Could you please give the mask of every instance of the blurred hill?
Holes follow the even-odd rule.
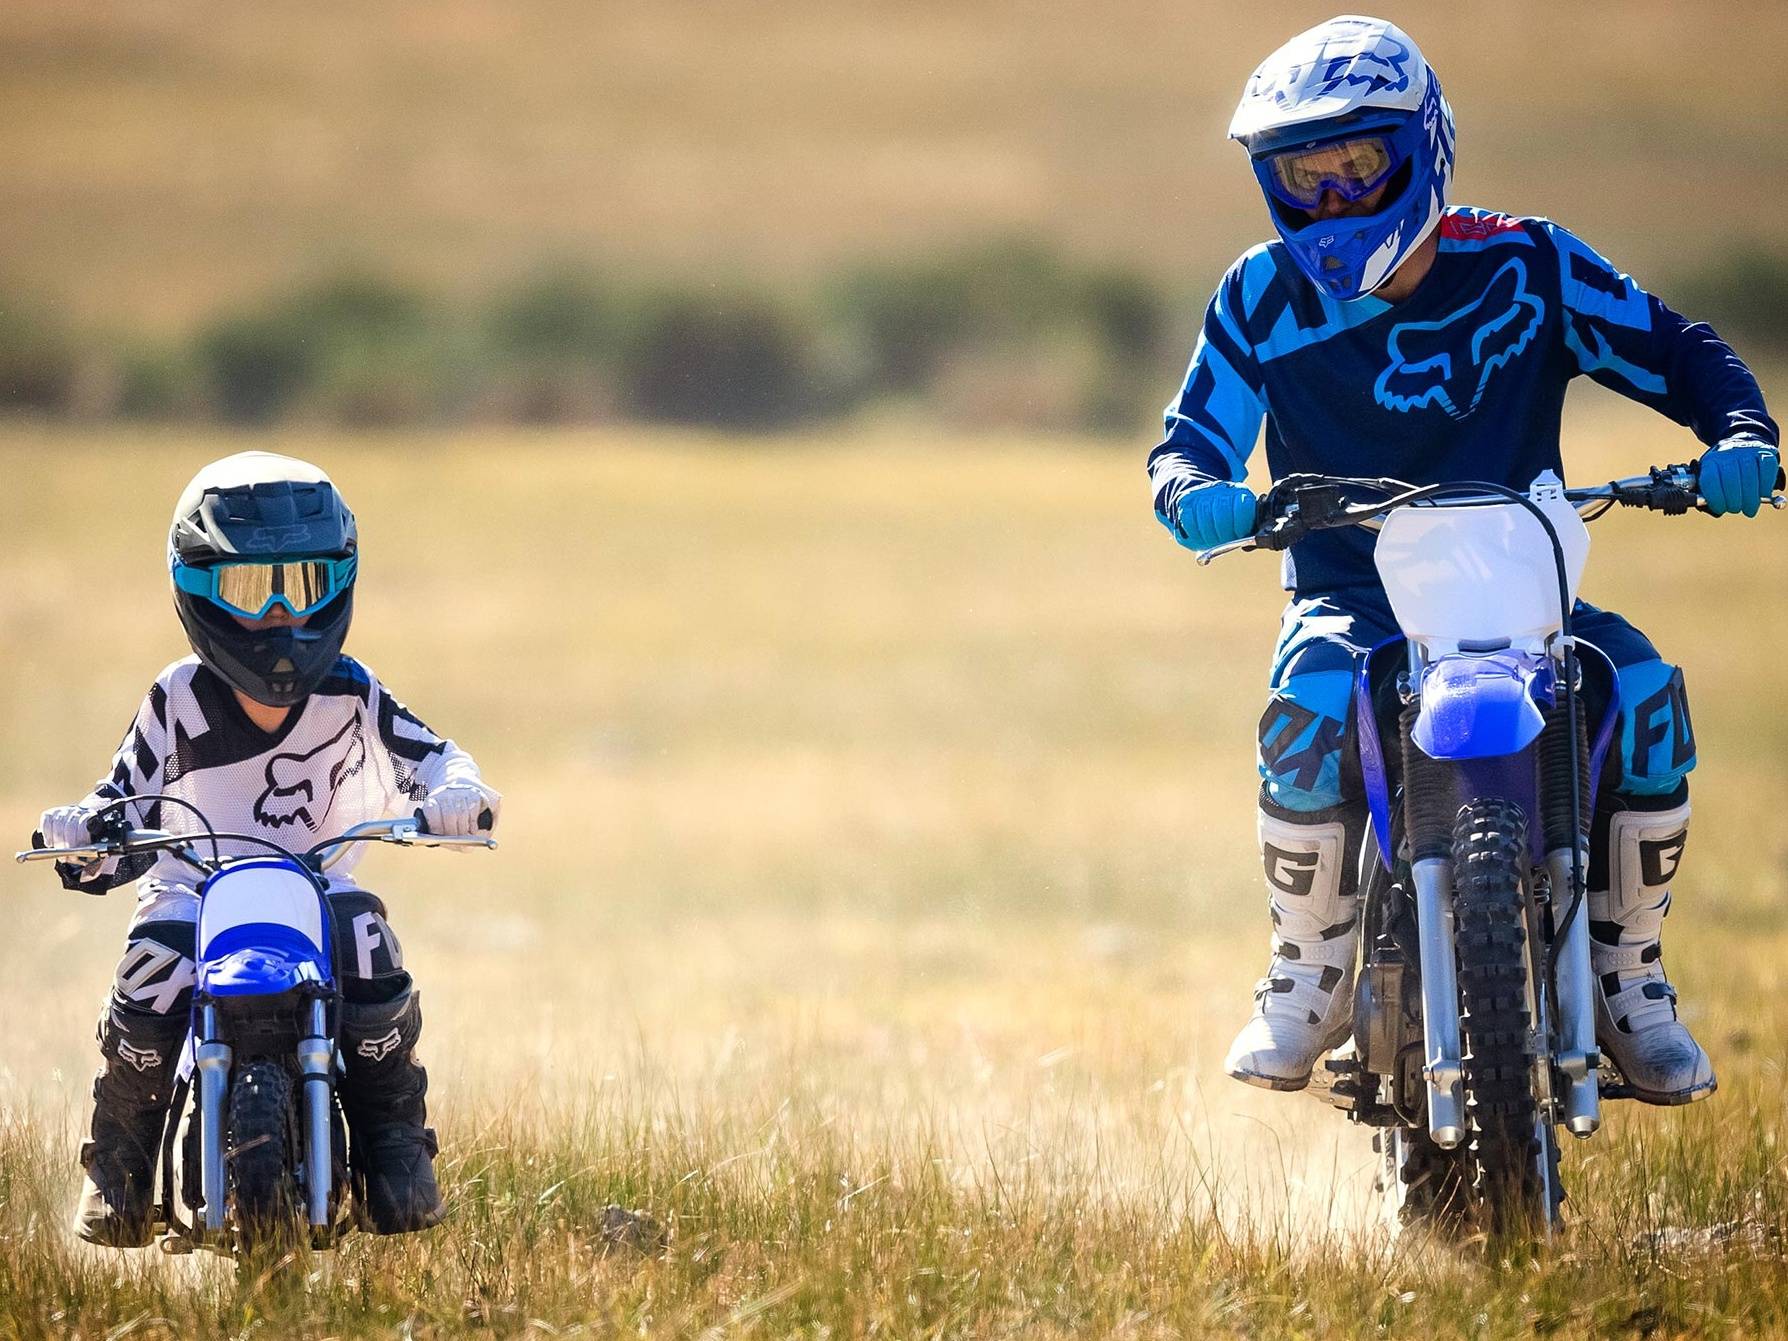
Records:
[[[644,272],[807,279],[852,260],[997,235],[1026,236],[1094,261],[1126,264],[1194,293],[1266,229],[1255,188],[1223,129],[1248,70],[1281,39],[1335,11],[1330,2],[1238,6],[1207,0],[869,0],[865,3],[572,0],[320,0],[239,5],[210,0],[15,0],[1,8],[0,288],[48,305],[69,321],[174,333],[231,304],[351,266],[453,293],[482,291],[545,257]],[[1776,190],[1788,175],[1788,103],[1778,95],[1788,7],[1765,2],[1584,4],[1507,0],[1494,6],[1388,5],[1438,66],[1460,119],[1460,200],[1559,217],[1646,278],[1691,273],[1707,248],[1788,246]]]

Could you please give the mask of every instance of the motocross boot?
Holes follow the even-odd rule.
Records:
[[[377,1003],[344,1002],[340,1008],[339,1042],[346,1069],[338,1090],[349,1129],[353,1184],[363,1223],[382,1235],[412,1232],[432,1227],[442,1219],[443,1209],[433,1167],[437,1146],[434,1132],[425,1126],[427,1073],[413,1053],[422,1027],[418,993],[406,988],[395,1000]]]
[[[1351,1024],[1358,931],[1356,856],[1364,806],[1346,805],[1309,813],[1285,810],[1263,796],[1260,803],[1259,837],[1274,930],[1271,959],[1265,976],[1256,984],[1254,1013],[1230,1047],[1224,1068],[1229,1075],[1245,1083],[1277,1090],[1303,1090],[1320,1055],[1346,1038]]]
[[[1636,1098],[1655,1104],[1676,1106],[1712,1095],[1716,1081],[1710,1059],[1676,1014],[1676,990],[1668,981],[1661,960],[1660,931],[1671,902],[1670,887],[1686,843],[1689,809],[1685,788],[1668,798],[1619,798],[1623,807],[1598,817],[1606,826],[1592,856],[1587,903],[1589,916],[1591,966],[1599,981],[1597,1027],[1598,1045],[1620,1069]]]
[[[136,1010],[114,999],[100,1022],[98,1034],[103,1060],[93,1086],[94,1107],[89,1140],[81,1147],[80,1160],[86,1174],[73,1225],[76,1236],[90,1243],[118,1248],[147,1246],[151,1238],[156,1200],[155,1173],[175,1069],[189,1023],[185,1012],[158,1014]]]

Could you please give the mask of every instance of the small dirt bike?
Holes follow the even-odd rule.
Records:
[[[1315,531],[1358,526],[1378,530],[1374,560],[1402,634],[1360,656],[1355,687],[1358,751],[1371,816],[1360,859],[1362,932],[1351,1039],[1328,1056],[1311,1090],[1378,1132],[1379,1183],[1393,1227],[1420,1222],[1499,1233],[1552,1232],[1561,1208],[1558,1128],[1585,1139],[1599,1128],[1601,1099],[1623,1097],[1624,1082],[1598,1053],[1585,891],[1591,805],[1617,721],[1618,691],[1613,665],[1596,649],[1571,637],[1571,616],[1589,545],[1586,523],[1618,505],[1684,515],[1699,506],[1697,462],[1590,488],[1569,489],[1547,472],[1524,494],[1480,481],[1416,487],[1395,480],[1289,475],[1266,494],[1256,535],[1201,553],[1201,564],[1229,551],[1282,550]],[[1600,708],[1588,722],[1585,698]]]
[[[90,824],[91,845],[45,849],[40,836],[16,859],[77,861],[165,851],[201,876],[191,1028],[181,1059],[159,1161],[161,1191],[155,1217],[163,1251],[182,1255],[197,1248],[240,1257],[263,1245],[308,1241],[313,1248],[329,1248],[352,1227],[347,1131],[334,1088],[342,1066],[334,1030],[339,992],[323,873],[350,844],[373,841],[409,846],[497,846],[489,837],[430,835],[420,818],[367,821],[298,855],[256,835],[215,832],[199,813],[205,831],[191,835],[130,828],[118,802],[99,812]],[[220,856],[218,841],[253,845],[267,855]],[[130,802],[156,800],[187,807],[178,797],[137,797]]]

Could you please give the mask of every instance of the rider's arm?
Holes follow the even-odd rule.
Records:
[[[154,793],[161,790],[167,739],[167,695],[163,678],[151,687],[115,753],[111,769],[77,805],[88,812],[126,798]],[[54,866],[65,888],[98,894],[136,879],[156,861],[155,854],[140,854],[119,858],[109,858],[83,866],[60,862]],[[126,815],[135,826],[146,828],[161,827],[160,803],[146,802],[125,807]]]
[[[1246,255],[1226,274],[1210,304],[1180,393],[1166,409],[1164,439],[1151,451],[1148,462],[1156,515],[1171,529],[1177,501],[1187,490],[1213,481],[1243,481],[1266,407],[1259,365],[1245,331],[1247,297],[1263,271],[1270,273],[1272,260],[1259,250]]]
[[[399,794],[390,798],[393,811],[405,814],[431,793],[452,785],[465,785],[488,791],[474,758],[450,739],[440,736],[396,699],[386,687],[368,673],[370,689],[365,706],[379,744],[389,758]]]
[[[1745,363],[1705,322],[1691,322],[1638,285],[1565,229],[1551,224],[1546,228],[1557,249],[1564,311],[1564,340],[1580,372],[1690,428],[1708,446],[1737,435],[1751,434],[1773,444],[1780,442],[1777,424],[1768,414],[1759,385]]]

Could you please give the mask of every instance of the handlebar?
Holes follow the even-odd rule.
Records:
[[[1201,567],[1224,554],[1254,550],[1284,550],[1316,531],[1358,526],[1378,530],[1389,512],[1401,506],[1477,506],[1512,502],[1511,492],[1477,480],[1418,487],[1399,480],[1292,474],[1274,484],[1261,501],[1264,520],[1255,533],[1195,554]],[[1645,475],[1615,480],[1602,485],[1562,490],[1562,495],[1587,523],[1617,506],[1643,508],[1675,516],[1707,508],[1698,488],[1699,460],[1685,464],[1652,469]],[[1781,491],[1788,486],[1788,476],[1779,468],[1767,503],[1774,509],[1788,508],[1788,499]],[[1378,501],[1353,502],[1350,494],[1378,493]]]
[[[432,834],[419,810],[411,818],[376,820],[353,826],[336,838],[315,845],[304,855],[325,871],[344,855],[349,845],[358,842],[375,841],[388,842],[401,846],[497,848],[497,842],[487,834],[457,835]],[[487,807],[479,816],[479,826],[488,829],[495,819]]]
[[[360,842],[388,842],[401,846],[497,848],[497,842],[487,834],[451,835],[430,833],[420,814],[406,818],[374,820],[355,825],[337,837],[318,843],[303,853],[292,853],[257,835],[222,833],[174,833],[163,830],[115,828],[85,845],[56,848],[44,847],[42,831],[32,833],[32,848],[14,853],[18,863],[48,860],[84,863],[109,857],[165,851],[204,874],[210,875],[228,863],[224,858],[205,859],[197,854],[193,845],[214,839],[250,842],[297,859],[320,874],[340,860],[350,845]],[[479,817],[480,826],[488,828],[495,819],[487,808]]]

